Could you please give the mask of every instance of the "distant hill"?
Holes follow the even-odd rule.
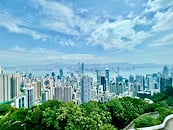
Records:
[[[162,67],[165,65],[161,64],[150,63],[138,64],[131,64],[127,62],[121,62],[119,63],[115,63],[99,64],[85,64],[85,69],[88,70],[94,70],[98,69],[103,70],[106,68],[109,68],[111,70],[115,70],[119,69],[124,70],[131,70],[139,68],[153,68]],[[38,71],[45,70],[45,71],[54,70],[60,68],[71,68],[75,69],[79,68],[79,66],[76,62],[76,64],[54,63],[52,64],[35,65],[29,65],[13,66],[8,66],[2,67],[6,70],[14,70],[19,71],[17,70],[21,71],[25,70],[30,71],[30,70],[34,71]],[[173,65],[169,64],[168,67],[173,67]]]

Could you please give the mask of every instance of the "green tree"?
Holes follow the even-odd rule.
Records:
[[[128,97],[124,97],[119,99],[114,99],[106,103],[106,106],[108,110],[111,114],[112,118],[112,125],[113,125],[119,128],[123,128],[128,124],[134,119],[138,117],[140,115],[145,113],[146,112],[150,111],[150,108],[148,103],[141,99],[137,99]]]
[[[11,111],[15,108],[11,107],[11,105],[7,104],[0,104],[0,116],[3,116],[10,111]]]
[[[101,126],[100,130],[117,130],[117,128],[116,128],[110,124],[103,124],[105,125]]]
[[[97,123],[99,126],[103,124],[107,124],[111,123],[111,116],[110,112],[107,111],[105,104],[101,104],[95,101],[91,101],[86,103],[85,103],[80,106],[82,109],[84,114],[85,113],[89,118],[93,118],[96,122],[97,120]]]

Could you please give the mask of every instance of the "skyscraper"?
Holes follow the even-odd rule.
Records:
[[[55,78],[54,77],[50,77],[49,82],[49,87],[55,87]]]
[[[153,82],[153,80],[152,75],[148,74],[146,76],[146,89],[150,90],[154,89]]]
[[[109,84],[109,69],[107,67],[105,70],[105,76]]]
[[[107,86],[106,90],[110,90],[109,87],[109,81],[110,83],[109,76],[109,69],[107,67],[105,70],[106,83],[106,87]]]
[[[11,75],[9,74],[0,73],[0,102],[3,102],[8,101],[12,99],[11,94]]]
[[[163,72],[164,76],[168,76],[169,72],[169,70],[167,66],[165,65],[163,68]]]
[[[103,87],[103,91],[107,91],[106,80],[105,76],[101,76],[101,84]]]
[[[60,79],[62,79],[63,75],[63,69],[61,69],[59,70],[60,74]]]
[[[3,70],[1,66],[0,69],[0,73],[3,73]]]
[[[41,90],[43,86],[42,82],[40,81],[42,80],[38,80],[37,83],[37,88],[38,86],[37,93],[38,97],[41,98]]]
[[[3,74],[1,72],[0,77],[0,102],[4,102],[4,85],[3,78]]]
[[[21,95],[23,96],[16,97],[15,100],[15,107],[18,108],[25,108],[26,106],[26,95]]]
[[[160,92],[167,90],[166,89],[166,87],[168,87],[172,86],[173,79],[169,77],[162,77],[164,78],[160,78]]]
[[[140,92],[141,91],[145,90],[145,83],[144,76],[142,75],[136,75],[136,82],[139,83],[140,88]]]
[[[21,77],[19,73],[14,73],[16,74],[12,74],[11,87],[11,92],[12,90],[11,97],[13,98],[21,95],[20,88],[21,83],[20,85],[21,81]]]
[[[83,68],[81,68],[82,74],[83,76],[84,74],[84,69],[85,71],[84,64],[83,62],[81,67]]]
[[[129,83],[134,83],[134,77],[135,76],[131,75],[129,77]]]
[[[97,84],[98,86],[101,85],[101,70],[96,70],[97,78]]]
[[[42,103],[47,102],[45,101],[49,100],[49,90],[44,90],[41,92],[42,102]]]
[[[32,82],[32,86],[34,87],[34,95],[35,101],[40,101],[41,97],[41,82],[39,81],[34,81],[36,82]]]
[[[65,86],[64,89],[64,102],[68,102],[72,101],[72,87],[70,86]]]
[[[27,108],[28,108],[32,107],[35,103],[34,96],[34,87],[29,87],[31,88],[27,88],[25,89],[26,97],[26,104]]]
[[[116,84],[117,92],[117,94],[123,94],[125,89],[125,84],[121,82],[120,82]]]
[[[54,88],[55,99],[57,99],[63,101],[64,99],[64,87],[58,86]]]
[[[81,78],[81,102],[83,103],[87,102],[91,100],[91,83],[92,85],[91,78],[89,76],[85,75]]]
[[[123,82],[123,77],[118,75],[116,78],[116,83]]]

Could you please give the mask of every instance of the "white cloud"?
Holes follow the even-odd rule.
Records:
[[[45,16],[41,23],[43,27],[46,27],[46,29],[55,31],[67,34],[76,35],[79,33],[74,29],[76,25],[75,24],[75,17],[77,17],[74,12],[70,7],[63,5],[63,4],[56,1],[38,0],[33,0],[34,3],[39,6],[38,10],[40,10],[42,11],[42,15]]]
[[[131,11],[127,16],[127,18],[131,19],[135,17],[135,15],[133,11]]]
[[[38,39],[46,40],[48,37],[49,39],[49,37],[43,34],[37,32],[33,30],[29,29],[26,27],[24,27],[24,23],[21,19],[17,18],[15,18],[8,13],[6,12],[2,12],[1,10],[0,15],[0,26],[5,28],[10,32],[22,34],[26,34],[31,36],[35,39],[37,40]]]
[[[150,34],[146,32],[142,31],[136,32],[134,29],[135,24],[136,26],[136,21],[132,19],[130,20],[122,20],[116,21],[112,23],[107,22],[107,23],[102,24],[96,31],[91,34],[91,38],[89,38],[89,42],[90,44],[92,43],[95,45],[100,45],[104,47],[106,49],[114,48],[119,49],[131,49],[135,47],[137,45],[142,44],[142,43]]]
[[[171,34],[167,35],[165,35],[158,38],[158,39],[152,42],[154,43],[149,46],[155,46],[153,47],[159,46],[172,45],[173,45],[173,35]]]
[[[63,4],[57,1],[39,0],[33,0],[34,4],[38,6],[37,8],[42,14],[40,15],[47,16],[43,18],[45,19],[39,20],[42,22],[40,22],[42,27],[48,29],[46,30],[51,30],[57,32],[63,33],[68,35],[81,36],[86,35],[91,32],[98,26],[97,22],[97,17],[87,18],[83,18],[79,15],[77,14],[83,13],[88,11],[87,9],[79,8],[74,9],[71,7]],[[76,9],[76,13],[75,11]]]
[[[173,1],[171,0],[148,0],[147,5],[146,3],[146,8],[144,12],[156,12],[162,9],[163,9],[173,6]]]
[[[172,30],[173,28],[173,9],[169,9],[168,11],[164,12],[157,12],[154,16],[153,20],[152,20],[155,24],[152,28],[152,29],[154,32],[163,31]]]
[[[76,12],[77,10],[77,13],[84,13],[88,12],[88,9],[82,8],[77,8]]]
[[[66,23],[64,22],[66,21],[49,20],[51,21],[48,20],[46,21],[45,21],[41,24],[43,24],[43,27],[45,27],[49,30],[50,30],[54,31],[59,32],[70,35],[79,35],[79,32],[72,28]]]
[[[45,0],[32,0],[35,2],[40,6],[41,6],[43,11],[44,11],[45,14],[50,15],[56,16],[62,18],[66,19],[70,19],[74,17],[74,11],[70,8],[58,2]]]
[[[157,38],[156,37],[160,36],[161,33],[165,32],[164,35],[168,35],[171,33],[167,31],[169,31],[173,29],[173,9],[171,6],[173,5],[173,1],[171,0],[166,1],[160,0],[148,0],[146,7],[146,8],[140,15],[136,16],[131,12],[128,14],[126,18],[124,17],[115,21],[110,23],[106,22],[98,26],[96,30],[91,33],[91,37],[89,38],[88,43],[94,45],[100,45],[105,49],[109,49],[114,48],[119,50],[126,49],[130,49],[128,50],[134,49],[139,45],[144,44],[148,44],[153,42],[155,43],[149,46],[165,45],[170,44],[170,37],[165,40],[162,39],[155,42],[152,40]],[[148,13],[147,15],[146,10],[151,12],[152,11],[156,11],[156,13],[153,17],[149,18]],[[139,27],[139,30],[135,29],[136,25]],[[127,3],[131,2],[128,0],[126,0],[126,4]],[[165,9],[167,10],[162,11],[160,10]],[[150,42],[146,43],[146,41]],[[146,47],[145,45],[143,46]]]
[[[152,20],[147,19],[146,15],[136,16],[132,12],[128,14],[128,19],[122,18],[110,23],[109,22],[99,23],[97,21],[101,17],[93,17],[90,19],[81,18],[81,16],[77,16],[72,8],[65,5],[61,3],[56,1],[40,0],[33,0],[33,1],[41,12],[43,17],[41,21],[38,21],[43,25],[39,25],[42,27],[46,27],[46,30],[52,30],[58,32],[64,33],[68,35],[74,35],[78,37],[85,36],[89,36],[88,43],[94,45],[100,45],[106,49],[114,48],[119,49],[132,49],[136,46],[142,43],[155,32],[161,31],[163,30],[170,29],[173,24],[171,19],[173,18],[173,13],[171,9],[166,12],[157,12]],[[35,39],[41,39],[46,40],[48,37],[33,30],[19,26],[23,25],[22,21],[19,19],[12,20],[15,18],[9,17],[11,15],[5,15],[9,21],[14,21],[7,24],[3,19],[0,23],[1,25],[6,27],[10,31],[31,35]],[[148,25],[152,23],[155,25],[152,28],[152,32],[140,31],[135,31],[134,29],[135,25]],[[74,46],[75,42],[70,39],[65,39],[63,40],[59,40],[58,43],[65,46]],[[160,9],[159,4],[163,4],[161,0],[157,0],[151,1],[149,0],[147,4],[147,9],[152,8],[155,2],[158,7],[155,8]],[[127,3],[131,3],[133,1],[126,0]],[[84,10],[84,12],[86,11],[88,10]],[[171,2],[168,3],[171,4]],[[81,8],[78,9],[81,10]]]
[[[145,16],[137,16],[132,19],[136,24],[143,25],[148,25],[152,24],[152,23],[151,19],[147,19],[147,17]]]
[[[40,40],[44,41],[50,38],[49,36],[42,34],[32,30],[24,28],[22,28],[22,33],[25,34],[32,36],[35,40],[42,39]]]
[[[19,26],[19,25],[21,22],[21,20],[12,18],[9,13],[5,12],[0,12],[0,26],[4,27],[8,29],[8,31],[17,33],[21,33],[22,31],[22,30]]]
[[[60,44],[63,46],[68,46],[66,47],[73,46],[75,45],[75,42],[70,39],[66,39],[68,40],[63,40],[59,41],[59,45]]]

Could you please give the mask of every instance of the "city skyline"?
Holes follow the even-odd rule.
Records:
[[[10,65],[44,64],[60,62],[58,63],[75,63],[79,62],[92,63],[107,63],[128,62],[133,64],[140,63],[173,64],[173,62],[167,57],[173,55],[173,34],[172,36],[173,28],[173,1],[169,0],[163,1],[165,0],[110,0],[104,1],[94,0],[96,1],[87,0],[84,2],[77,0],[72,1],[68,0],[32,0],[24,1],[16,0],[12,1],[8,0],[1,0],[0,3],[0,52],[1,66]]]

